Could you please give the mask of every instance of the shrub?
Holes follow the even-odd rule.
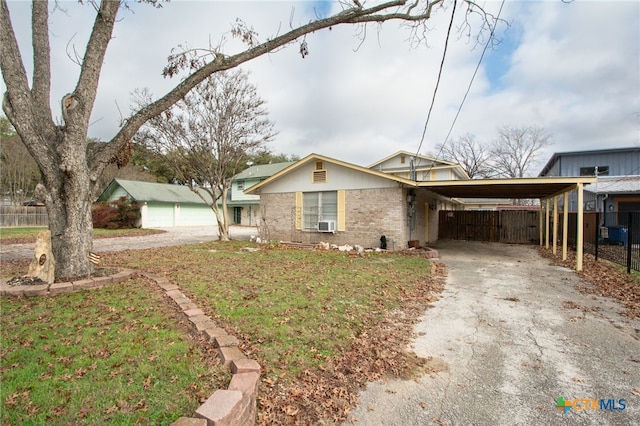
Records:
[[[123,196],[117,201],[110,203],[103,202],[95,204],[92,208],[92,212],[93,228],[119,229],[128,229],[137,227],[140,219],[140,209],[137,203],[131,202],[128,198]]]

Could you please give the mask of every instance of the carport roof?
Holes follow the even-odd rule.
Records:
[[[545,178],[519,178],[437,181],[429,181],[417,182],[417,186],[449,198],[503,198],[516,199],[531,198],[545,199],[576,188],[578,184],[588,184],[597,182],[595,177],[559,177]]]

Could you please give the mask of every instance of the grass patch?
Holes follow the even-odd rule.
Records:
[[[38,234],[43,231],[49,229],[45,227],[29,227],[7,228],[0,228],[0,244],[22,244],[35,243]],[[117,229],[113,230],[107,229],[93,229],[93,235],[94,239],[106,238],[127,237],[149,235],[166,232],[161,230],[135,228],[137,229]]]
[[[241,341],[240,347],[247,356],[258,361],[263,369],[259,391],[258,425],[339,423],[345,421],[357,400],[357,393],[366,383],[390,375],[407,379],[429,368],[428,363],[405,350],[412,336],[413,324],[435,298],[441,284],[430,275],[432,264],[422,257],[387,253],[348,254],[335,251],[316,251],[260,246],[245,242],[233,241],[107,253],[101,253],[104,267],[124,266],[168,277],[208,315]],[[120,423],[106,413],[115,403],[101,403],[99,423]],[[93,333],[94,345],[129,346],[112,339]],[[29,260],[3,262],[3,273],[24,268]],[[68,413],[84,414],[81,404],[69,407]],[[2,396],[18,398],[25,390],[19,388]],[[135,406],[135,398],[117,397],[115,401],[124,401]],[[31,375],[22,387],[31,386],[38,376]],[[80,366],[72,368],[66,374],[73,376]],[[256,252],[244,251],[245,247],[260,248]],[[140,417],[130,419],[149,418],[147,413],[137,413]],[[137,383],[144,381],[148,375],[138,376]],[[75,307],[65,307],[64,312],[74,312]],[[20,303],[32,303],[28,298]],[[91,300],[88,306],[97,305]]]
[[[306,369],[314,367],[348,347],[353,337],[360,334],[367,325],[380,321],[386,312],[398,306],[399,295],[429,275],[429,263],[423,258],[407,256],[372,255],[363,257],[351,256],[335,251],[321,251],[274,249],[246,252],[239,250],[248,243],[215,243],[159,249],[150,257],[147,251],[130,251],[119,255],[119,266],[125,266],[167,274],[214,317],[224,322],[256,344],[256,350],[260,358],[274,376],[283,376],[292,379]],[[156,262],[157,258],[163,258],[161,265]],[[380,262],[382,257],[392,262]]]
[[[242,340],[242,350],[262,365],[264,374],[260,391],[259,424],[290,422],[301,424],[315,423],[330,415],[345,420],[359,386],[390,372],[404,374],[421,363],[404,350],[411,336],[411,319],[419,316],[431,300],[431,266],[427,259],[416,256],[370,253],[361,256],[333,251],[312,251],[260,246],[257,252],[243,251],[244,246],[254,246],[246,242],[213,242],[195,245],[113,253],[103,256],[106,265],[131,267],[166,276],[180,285],[183,291],[205,312]],[[416,302],[416,313],[408,313],[404,309],[411,302]],[[402,314],[391,321],[392,313],[400,310]],[[317,392],[318,387],[327,389],[325,394]],[[343,394],[350,397],[331,398]]]
[[[191,416],[202,400],[220,387],[226,386],[228,373],[218,363],[214,355],[203,352],[197,340],[190,336],[185,319],[169,304],[156,286],[140,279],[98,290],[38,298],[1,298],[1,303],[0,395],[2,424],[169,424],[184,415]]]

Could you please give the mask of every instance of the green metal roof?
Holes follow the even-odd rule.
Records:
[[[104,201],[108,200],[115,190],[119,187],[123,188],[131,198],[137,202],[160,202],[190,204],[205,204],[200,197],[196,194],[188,187],[183,185],[167,184],[117,179],[113,179],[103,193],[98,197],[97,201]],[[201,194],[205,195],[206,199],[211,199],[203,190]]]
[[[283,162],[281,163],[277,163],[261,165],[252,166],[246,169],[234,177],[234,180],[267,178],[289,166],[295,163],[293,162]]]

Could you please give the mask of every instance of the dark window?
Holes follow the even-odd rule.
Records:
[[[241,224],[242,208],[243,207],[234,207],[233,214],[233,220],[234,224],[238,225]]]
[[[593,167],[581,167],[580,170],[580,176],[608,176],[609,174],[609,166],[595,166]],[[596,173],[597,170],[597,175]]]
[[[244,190],[245,181],[243,180],[238,180],[237,182],[237,186],[238,190]]]

